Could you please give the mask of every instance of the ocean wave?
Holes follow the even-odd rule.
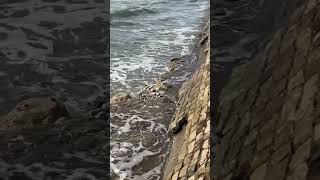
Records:
[[[111,16],[112,18],[116,17],[120,17],[124,18],[138,16],[140,15],[155,14],[159,13],[159,11],[155,9],[145,8],[130,8],[128,9],[122,9],[111,13]]]

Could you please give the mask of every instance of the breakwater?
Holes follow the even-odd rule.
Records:
[[[214,179],[232,179],[271,180],[296,179],[307,180],[319,179],[319,134],[319,78],[320,68],[319,32],[320,12],[319,2],[314,0],[307,1],[260,1],[260,4],[254,4],[250,9],[256,8],[257,15],[249,11],[237,11],[240,15],[251,14],[252,20],[250,24],[242,23],[242,34],[255,33],[256,37],[262,37],[250,55],[246,57],[247,61],[234,68],[227,83],[222,88],[218,98],[217,109],[217,120],[216,135],[217,139],[216,154],[214,161]],[[261,24],[261,27],[269,27],[263,32],[257,30],[257,17],[264,18],[269,24]],[[224,54],[220,59],[225,59],[233,56]],[[226,6],[220,4],[220,10],[224,12]],[[240,7],[252,6],[248,3]],[[223,46],[216,44],[216,48]],[[235,1],[233,8],[237,6]],[[222,22],[222,18],[216,22]],[[270,9],[274,8],[272,14]],[[240,26],[232,26],[235,28]]]
[[[167,160],[164,175],[164,179],[170,179],[174,180],[181,179],[209,179],[210,165],[210,51],[209,47],[210,43],[209,28],[209,22],[206,26],[199,44],[200,48],[198,59],[197,69],[189,80],[183,84],[179,91],[178,101],[176,103],[176,108],[175,113],[169,126],[169,131],[173,136],[173,143],[171,147],[169,158]]]

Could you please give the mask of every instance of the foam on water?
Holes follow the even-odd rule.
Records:
[[[159,117],[152,118],[148,119],[143,119],[137,115],[133,115],[121,113],[117,114],[113,113],[111,115],[111,119],[116,119],[122,123],[111,123],[111,132],[115,132],[119,135],[116,138],[114,133],[113,135],[114,139],[111,139],[111,144],[110,165],[112,173],[116,174],[120,180],[128,179],[137,180],[142,178],[147,179],[153,176],[158,177],[160,173],[163,164],[159,162],[159,164],[146,172],[142,174],[135,174],[132,169],[142,165],[143,161],[149,157],[154,156],[162,156],[168,152],[163,152],[161,145],[166,139],[162,137],[163,133],[167,131],[165,125],[158,122]],[[155,140],[147,140],[143,138],[133,138],[129,136],[129,132],[132,132],[134,134],[138,133],[144,137],[153,136],[158,133],[158,136],[153,138]],[[144,128],[139,129],[139,132],[137,132],[137,126],[141,126],[141,122]]]
[[[205,0],[192,1],[192,0],[179,1],[175,0],[121,0],[111,0],[111,69],[112,92],[122,89],[138,89],[147,82],[152,82],[162,73],[166,72],[166,67],[170,58],[187,54],[197,31],[209,2]]]

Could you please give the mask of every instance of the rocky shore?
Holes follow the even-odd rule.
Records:
[[[174,115],[180,101],[180,94],[186,80],[191,79],[195,71],[197,71],[207,60],[204,56],[208,57],[209,51],[208,49],[209,45],[209,33],[208,24],[207,24],[204,31],[199,34],[198,44],[196,44],[191,53],[182,57],[175,57],[170,60],[168,64],[169,72],[162,74],[153,85],[146,86],[144,90],[136,94],[132,94],[124,92],[116,94],[111,98],[111,114],[124,114],[129,117],[138,117],[142,119],[151,119],[157,116],[156,123],[161,123],[166,127],[161,131],[145,131],[144,128],[150,128],[150,121],[140,124],[135,130],[135,122],[128,122],[128,119],[122,119],[118,116],[111,117],[111,122],[116,122],[117,125],[125,127],[125,125],[130,124],[130,130],[125,133],[119,133],[111,128],[111,144],[111,149],[115,148],[118,152],[110,155],[115,157],[111,163],[114,162],[115,166],[114,171],[116,171],[120,166],[118,161],[125,159],[131,160],[130,156],[121,155],[121,141],[123,138],[127,142],[135,144],[142,142],[144,148],[152,152],[161,151],[153,155],[151,155],[144,159],[140,163],[133,166],[131,174],[126,174],[128,178],[139,179],[147,178],[144,175],[152,171],[155,175],[148,178],[153,179],[164,179],[166,175],[163,171],[164,171],[165,162],[169,159],[169,152],[173,149],[177,148],[175,144],[171,147],[173,135],[171,131],[175,128],[167,128],[172,124],[171,120]],[[120,179],[122,174],[121,172],[111,172],[112,176],[111,179]],[[132,134],[137,131],[139,131],[139,136]],[[159,167],[160,164],[160,169],[155,170],[154,167]],[[118,143],[112,144],[113,139]],[[209,80],[208,73],[206,80]],[[199,76],[200,83],[201,82],[201,77]],[[207,94],[209,89],[206,88]],[[120,127],[120,131],[124,129]],[[153,144],[157,141],[157,145]],[[124,172],[126,169],[122,169]]]
[[[193,74],[190,80],[186,81],[180,89],[178,99],[176,103],[176,110],[169,126],[169,131],[173,136],[173,143],[170,149],[170,154],[167,159],[163,180],[169,180],[186,179],[191,180],[206,179],[210,179],[210,100],[210,34],[209,36],[210,29],[210,25],[208,21],[202,34],[199,46],[200,50],[199,52],[197,69]]]

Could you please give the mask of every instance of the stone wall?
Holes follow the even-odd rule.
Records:
[[[200,51],[199,66],[190,80],[183,84],[183,85],[179,92],[179,97],[177,102],[177,106],[175,114],[169,127],[169,131],[173,134],[173,143],[164,174],[164,180],[179,180],[177,179],[200,180],[209,179],[210,159],[210,139],[209,141],[210,133],[210,97],[209,93],[210,89],[210,66],[209,62],[210,58],[209,41],[209,24],[207,24],[205,33],[203,33],[200,43],[201,49]]]
[[[214,160],[214,178],[220,180],[243,180],[247,179],[254,180],[313,180],[320,179],[319,165],[320,161],[320,104],[319,82],[320,68],[320,0],[306,0],[300,1],[299,6],[287,12],[288,18],[284,23],[279,25],[271,35],[271,40],[264,46],[253,54],[249,62],[239,66],[234,69],[229,81],[222,90],[219,98],[216,133],[217,140],[216,151],[216,156]]]

